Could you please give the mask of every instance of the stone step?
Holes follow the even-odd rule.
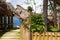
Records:
[[[21,39],[19,37],[15,38],[9,38],[11,37],[7,38],[0,38],[1,39]]]
[[[20,31],[21,30],[14,30],[7,32],[3,35],[2,36],[1,38],[0,36],[0,40],[20,40],[20,33],[19,35]]]
[[[21,38],[19,37],[0,37],[3,38]]]
[[[19,39],[11,39],[5,38],[7,39],[0,39],[1,40],[21,40]]]
[[[21,36],[19,34],[15,35],[16,34],[12,34],[10,35],[2,35],[5,36]]]

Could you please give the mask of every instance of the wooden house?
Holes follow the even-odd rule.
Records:
[[[1,0],[0,3],[0,29],[5,29],[5,30],[9,28],[13,28],[13,11],[10,9],[12,9],[9,4],[10,3],[5,2],[5,0]],[[8,23],[7,21],[8,19]]]

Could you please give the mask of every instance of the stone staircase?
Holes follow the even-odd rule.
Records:
[[[17,30],[12,30],[8,32],[7,32],[3,35],[2,36],[1,38],[0,36],[0,40],[20,40],[20,29],[15,29]]]

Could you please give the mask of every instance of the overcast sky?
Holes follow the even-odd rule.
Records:
[[[33,9],[35,10],[35,6],[33,4],[33,0],[32,2],[29,1],[27,2],[32,4],[26,4],[27,0],[6,0],[6,2],[10,2],[16,9],[16,5],[18,4],[22,6],[23,8],[28,9],[26,8],[30,5],[31,7],[33,5]],[[36,12],[41,12],[42,10],[42,6],[40,7],[38,6],[43,4],[43,1],[41,0],[35,0],[36,5],[37,9],[36,7]]]

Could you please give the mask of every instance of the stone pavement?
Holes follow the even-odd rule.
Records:
[[[8,32],[7,32],[0,37],[0,40],[20,40],[20,29],[15,29],[17,30],[12,30]]]

